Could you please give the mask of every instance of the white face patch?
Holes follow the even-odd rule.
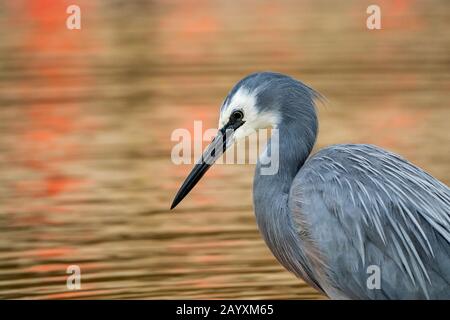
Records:
[[[244,115],[243,120],[245,123],[235,131],[234,138],[235,142],[255,132],[259,129],[262,129],[270,127],[276,127],[278,123],[278,116],[273,112],[266,112],[260,113],[256,107],[257,97],[257,90],[251,92],[244,87],[241,87],[232,97],[231,99],[221,112],[219,120],[219,128],[222,128],[228,121],[233,111],[241,109]]]

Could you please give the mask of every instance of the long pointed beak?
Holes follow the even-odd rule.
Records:
[[[232,124],[228,123],[221,129],[208,147],[206,148],[201,157],[196,163],[193,169],[183,183],[176,195],[173,201],[170,209],[175,208],[193,188],[208,170],[215,162],[232,144],[234,132],[239,126],[243,124],[243,120],[238,124],[234,123]]]

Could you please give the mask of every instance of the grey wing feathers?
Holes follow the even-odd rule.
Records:
[[[396,155],[371,145],[335,145],[320,151],[307,161],[294,180],[290,194],[290,205],[292,214],[299,230],[310,228],[310,239],[325,258],[328,265],[326,272],[331,286],[344,296],[350,298],[450,298],[450,191],[448,187],[417,167]],[[367,268],[372,265],[379,267],[381,272],[381,289],[369,289],[367,285],[369,274]]]

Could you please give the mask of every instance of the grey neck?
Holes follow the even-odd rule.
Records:
[[[256,168],[254,180],[254,200],[255,208],[260,209],[255,214],[275,214],[276,210],[271,210],[276,205],[278,210],[286,207],[287,203],[279,201],[288,195],[292,182],[298,172],[303,165],[310,154],[314,145],[317,134],[317,122],[313,122],[311,126],[306,125],[300,121],[291,121],[283,121],[278,128],[278,138],[275,136],[268,142],[266,151],[258,161]],[[266,163],[269,156],[276,164],[271,164],[273,168],[279,167],[276,171],[271,172],[264,163]],[[272,153],[278,153],[278,161],[276,162],[276,156]],[[271,153],[268,157],[267,153]]]
[[[267,175],[262,174],[262,163],[260,158],[256,167],[254,182],[254,206],[257,223],[263,238],[277,259],[285,268],[304,279],[317,288],[318,286],[310,276],[312,272],[309,267],[302,249],[302,244],[297,234],[288,206],[288,198],[292,181],[307,159],[315,143],[317,131],[317,122],[313,121],[311,126],[307,126],[303,121],[283,121],[279,126],[279,137],[278,141],[279,153],[279,168],[275,174]],[[267,150],[273,149],[276,144],[276,139],[271,139],[267,146]]]

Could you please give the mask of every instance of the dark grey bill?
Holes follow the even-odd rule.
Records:
[[[226,150],[231,144],[229,143],[232,139],[235,130],[242,125],[245,121],[230,121],[221,129],[208,147],[206,148],[201,157],[196,163],[193,169],[183,183],[176,195],[173,201],[170,209],[175,208],[193,188],[213,164]]]

